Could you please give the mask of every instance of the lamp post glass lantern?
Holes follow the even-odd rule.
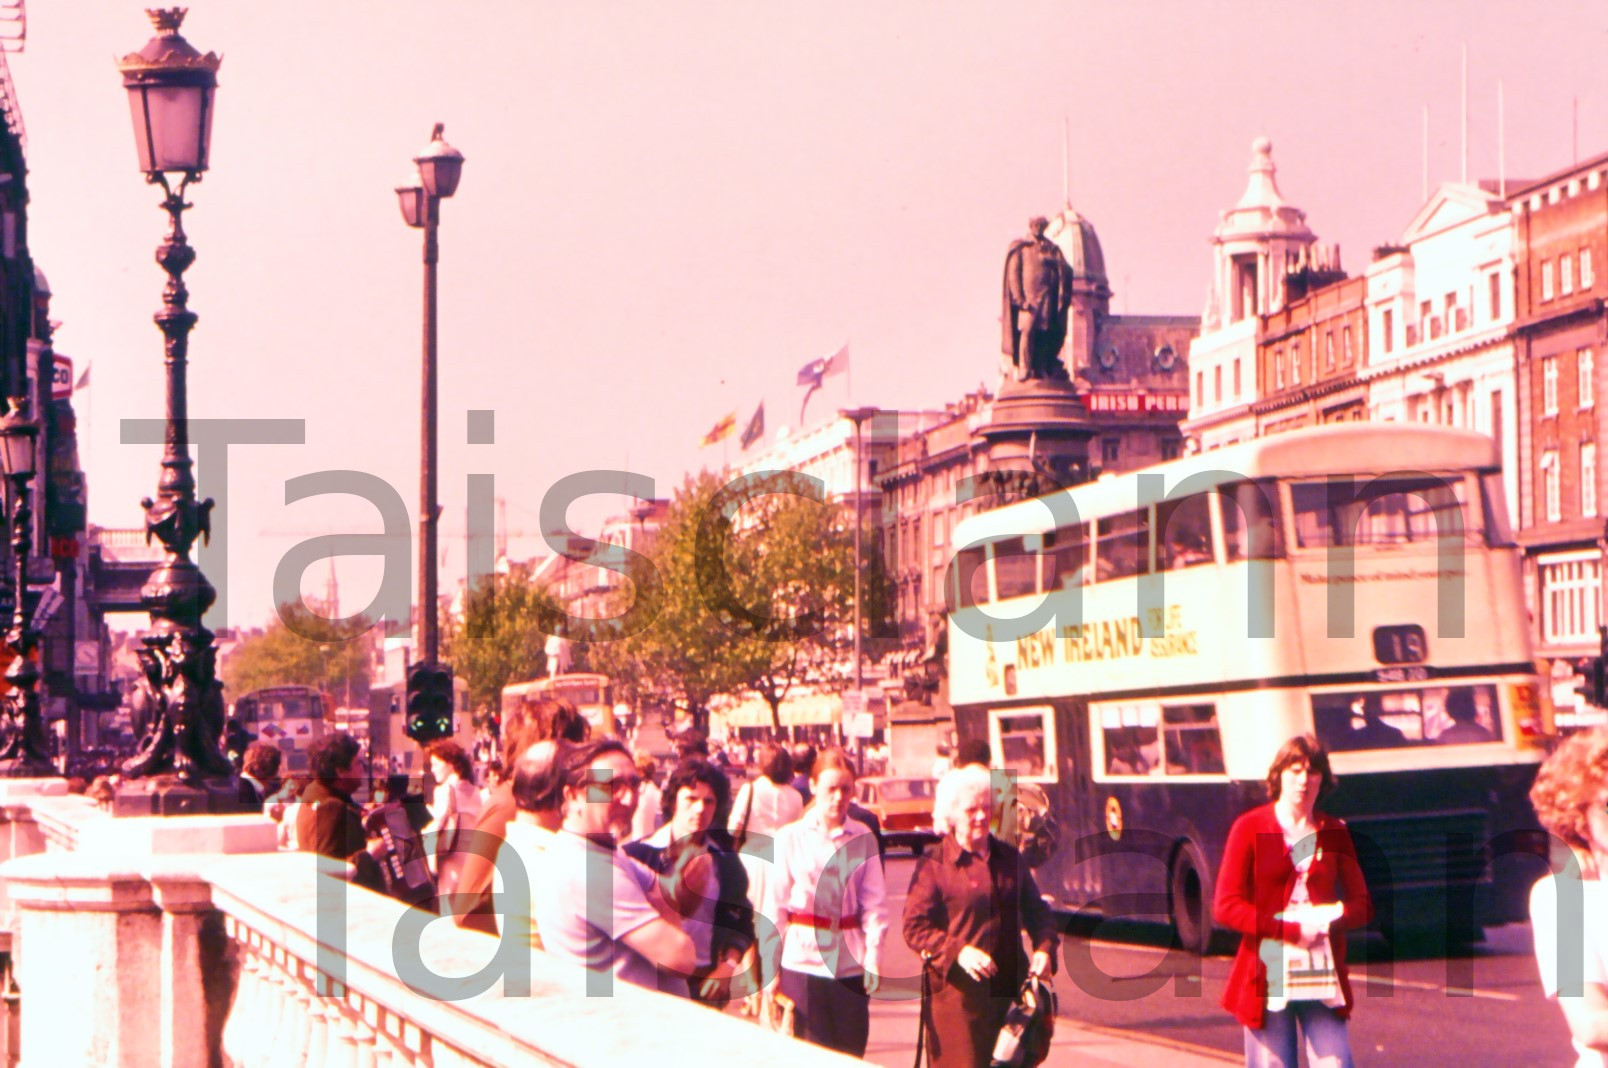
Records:
[[[417,650],[420,664],[436,665],[439,649],[437,589],[437,466],[436,455],[437,401],[437,285],[439,202],[454,195],[460,179],[464,156],[444,140],[444,123],[435,123],[430,143],[413,159],[416,169],[415,180],[396,189],[403,218],[409,227],[423,230],[423,265],[424,269],[421,395],[421,439]]]
[[[37,687],[40,677],[36,665],[38,637],[30,625],[26,596],[28,559],[33,548],[31,484],[37,469],[37,443],[40,425],[29,417],[27,396],[11,397],[10,410],[0,423],[0,464],[12,486],[13,614],[7,641],[12,658],[5,675],[12,688],[8,698],[9,709],[0,750],[0,775],[8,777],[38,777],[55,773],[46,746]]]
[[[179,33],[186,9],[147,10],[157,36],[118,63],[130,101],[139,165],[148,182],[162,186],[169,229],[155,256],[167,276],[162,306],[153,319],[163,334],[166,377],[166,425],[157,496],[143,500],[147,536],[159,540],[166,553],[141,590],[142,605],[150,614],[151,628],[138,655],[143,672],[132,698],[140,740],[139,751],[121,766],[126,778],[150,780],[149,811],[184,812],[227,807],[232,799],[232,769],[220,746],[225,716],[212,633],[200,621],[217,594],[189,556],[197,538],[210,535],[211,500],[198,501],[189,450],[187,399],[187,343],[197,316],[188,309],[183,274],[196,257],[183,231],[184,193],[208,169],[218,56],[197,51]],[[207,787],[206,791],[170,789],[170,778],[187,787]],[[120,794],[116,810],[125,811]]]

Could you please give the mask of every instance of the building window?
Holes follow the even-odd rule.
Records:
[[[1579,262],[1579,288],[1584,291],[1594,287],[1594,276],[1592,266],[1591,249],[1587,247],[1581,247],[1578,254]]]
[[[1273,357],[1274,385],[1275,390],[1283,390],[1285,385],[1285,371],[1283,349],[1275,349]]]
[[[1382,316],[1382,326],[1381,333],[1382,349],[1385,354],[1393,353],[1394,343],[1394,314],[1392,309],[1384,309]]]
[[[1539,565],[1542,599],[1542,639],[1548,643],[1597,642],[1600,564],[1594,556],[1584,555],[1571,558],[1541,558]]]
[[[1551,355],[1542,359],[1543,371],[1543,415],[1552,416],[1558,414],[1558,374],[1557,359]]]
[[[1552,300],[1554,296],[1554,285],[1553,264],[1550,260],[1542,262],[1541,269],[1541,300],[1544,302]]]
[[[1489,300],[1489,315],[1491,320],[1495,321],[1501,319],[1501,281],[1500,272],[1493,271],[1488,276]]]
[[[1232,374],[1233,398],[1238,399],[1241,395],[1241,360],[1237,358],[1233,362]]]
[[[1580,514],[1584,517],[1593,517],[1597,515],[1596,496],[1596,486],[1597,478],[1594,443],[1587,442],[1580,445]]]
[[[1204,375],[1203,371],[1197,371],[1195,384],[1196,402],[1196,406],[1203,406],[1205,402],[1204,393]]]
[[[1594,351],[1590,348],[1582,348],[1577,351],[1577,374],[1578,408],[1589,409],[1594,407],[1595,384],[1594,379]]]
[[[1561,517],[1560,473],[1558,468],[1556,451],[1548,450],[1542,453],[1540,462],[1543,478],[1545,517],[1548,522],[1558,522]]]
[[[1573,291],[1573,259],[1571,255],[1565,254],[1559,258],[1559,287],[1560,295],[1570,295]]]
[[[1293,342],[1291,347],[1290,360],[1290,382],[1292,386],[1299,386],[1301,382],[1301,351],[1299,342]]]
[[[1223,377],[1221,364],[1214,368],[1214,403],[1221,404],[1223,397]]]
[[[1164,439],[1161,443],[1161,456],[1163,461],[1177,460],[1182,454],[1182,441],[1175,439]]]
[[[1102,462],[1108,465],[1117,463],[1120,453],[1120,437],[1103,437],[1102,442]]]
[[[1332,330],[1325,332],[1325,369],[1331,371],[1335,369],[1335,357],[1334,334]]]
[[[1343,341],[1342,366],[1350,368],[1353,364],[1354,355],[1353,350],[1353,335],[1352,326],[1344,326],[1342,337]]]

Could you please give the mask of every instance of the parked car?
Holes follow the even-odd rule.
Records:
[[[918,854],[928,845],[938,840],[939,836],[933,828],[933,808],[937,781],[929,778],[890,777],[869,777],[857,781],[856,802],[874,814],[880,822],[885,843],[889,846],[906,846]]]

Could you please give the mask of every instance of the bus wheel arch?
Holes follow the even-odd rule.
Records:
[[[1169,909],[1178,942],[1186,951],[1201,956],[1207,955],[1211,945],[1214,931],[1211,910],[1214,879],[1201,851],[1194,842],[1186,839],[1180,842],[1171,861],[1168,888]]]

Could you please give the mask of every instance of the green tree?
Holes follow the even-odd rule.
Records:
[[[307,685],[323,690],[337,703],[367,707],[372,623],[361,616],[348,621],[324,619],[299,603],[282,605],[262,635],[246,639],[227,661],[222,673],[231,700],[260,688],[283,685]]]
[[[488,715],[499,708],[503,688],[509,684],[539,677],[545,670],[545,647],[544,613],[556,612],[556,602],[546,590],[533,583],[525,570],[516,568],[507,574],[493,576],[471,589],[462,618],[444,629],[443,657],[469,686],[469,697],[477,722],[484,722]]]
[[[780,729],[779,708],[789,691],[801,681],[839,685],[852,644],[853,532],[841,505],[823,501],[804,477],[786,472],[726,481],[706,472],[687,479],[674,498],[649,555],[660,579],[656,587],[635,572],[631,588],[621,589],[610,609],[618,616],[642,599],[640,610],[652,625],[593,647],[594,662],[643,696],[656,696],[689,711],[699,729],[707,729],[707,703],[716,694],[758,693],[770,706],[773,726]],[[875,538],[865,538],[867,559]]]

